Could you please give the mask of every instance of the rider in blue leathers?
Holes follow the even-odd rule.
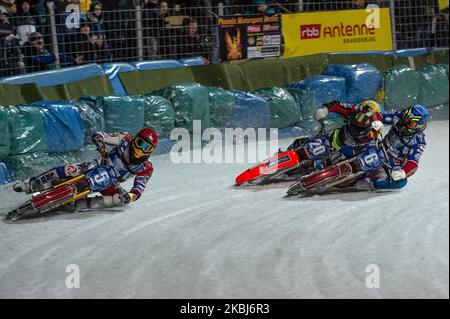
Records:
[[[426,146],[425,136],[424,131],[430,118],[430,112],[423,106],[418,104],[399,111],[395,111],[383,114],[383,123],[392,126],[388,134],[384,138],[383,143],[389,157],[388,161],[391,168],[384,167],[371,174],[369,178],[357,182],[356,187],[362,189],[400,189],[406,186],[408,178],[412,176],[417,170],[419,166],[420,158]]]

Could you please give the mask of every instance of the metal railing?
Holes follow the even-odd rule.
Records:
[[[14,13],[0,7],[0,18],[0,77],[90,63],[98,63],[168,59],[178,59],[202,55],[208,63],[220,63],[218,17],[235,15],[250,16],[265,14],[273,15],[294,12],[310,12],[364,8],[370,4],[391,8],[391,17],[395,49],[426,47],[448,47],[448,9],[440,10],[437,0],[412,1],[408,0],[396,0],[366,1],[362,0],[336,1],[304,0],[294,1],[268,1],[268,5],[245,5],[248,1],[225,0],[215,5],[218,1],[203,0],[191,1],[196,7],[179,4],[168,6],[166,1],[142,0],[136,8],[126,8],[119,0],[116,8],[104,7],[100,2],[92,1],[89,12],[81,12],[78,0],[46,2],[46,8],[20,5]]]

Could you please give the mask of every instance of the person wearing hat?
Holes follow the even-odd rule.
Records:
[[[45,45],[44,40],[42,36],[39,32],[34,32],[29,35],[28,40],[24,45],[23,50],[25,57],[25,63],[27,72],[32,72],[43,71],[53,69],[56,67],[56,62],[59,58],[54,54],[45,49]]]
[[[79,28],[78,32],[70,35],[66,44],[66,52],[71,55],[73,64],[76,65],[80,65],[88,63],[104,63],[108,58],[107,51],[105,46],[105,42],[92,32],[92,24],[87,21],[82,21]]]

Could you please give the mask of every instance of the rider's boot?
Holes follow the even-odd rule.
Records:
[[[13,186],[13,190],[17,192],[24,192],[28,194],[38,192],[49,189],[56,183],[62,179],[58,173],[57,168],[53,168],[37,176],[29,178],[29,179],[15,183]]]
[[[52,187],[52,183],[50,181],[43,183],[37,183],[37,182],[36,178],[30,178],[24,181],[20,181],[16,182],[13,186],[13,190],[16,192],[24,192],[27,194],[29,194],[41,191],[48,189]]]

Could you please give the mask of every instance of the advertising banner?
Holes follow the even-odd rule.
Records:
[[[335,52],[371,51],[382,50],[392,50],[392,39],[390,13],[388,8],[381,9],[377,7],[367,9],[323,12],[311,13],[287,14],[282,15],[282,28],[285,41],[285,51],[284,56],[286,58],[320,53]]]
[[[444,9],[449,7],[449,0],[439,0],[439,9],[440,11],[444,10]]]
[[[218,22],[220,30],[220,53],[222,61],[226,61],[257,58],[278,57],[281,55],[281,18],[277,15],[272,16],[240,17],[219,18]]]

